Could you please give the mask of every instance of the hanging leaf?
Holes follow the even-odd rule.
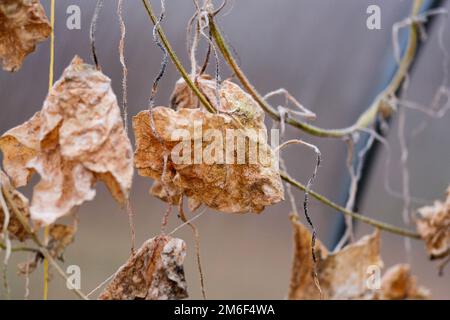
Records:
[[[38,172],[42,180],[35,186],[30,210],[32,218],[46,224],[50,224],[84,202],[93,199],[95,195],[94,182],[100,180],[105,183],[116,200],[122,205],[126,202],[131,187],[133,172],[132,147],[124,129],[116,97],[112,91],[110,79],[90,65],[84,64],[80,58],[75,57],[50,92],[41,111],[33,116],[30,120],[4,134],[0,139],[0,148],[4,154],[4,168],[17,187],[27,184],[33,172]]]
[[[417,229],[423,240],[425,241],[427,249],[431,259],[438,259],[446,257],[450,254],[450,186],[447,191],[447,197],[445,202],[437,201],[431,206],[422,207],[418,210],[419,216],[416,222]]]
[[[370,266],[382,266],[382,262],[379,254],[380,248],[380,235],[378,230],[370,236],[366,236],[362,238],[357,242],[349,245],[340,251],[335,253],[329,253],[325,247],[318,240],[316,246],[316,255],[318,260],[317,269],[319,283],[325,299],[348,299],[361,297],[367,289],[366,281],[367,277],[367,271]],[[293,221],[294,233],[295,253],[293,264],[291,281],[289,293],[289,299],[320,299],[320,293],[313,280],[314,265],[311,254],[311,234],[307,228],[297,221]]]
[[[0,3],[0,58],[3,62],[3,69],[7,71],[15,71],[19,70],[26,56],[35,50],[36,44],[44,40],[50,36],[51,32],[51,27],[45,13],[44,9],[38,0],[2,0]]]
[[[49,239],[48,243],[47,248],[50,254],[53,258],[64,262],[63,255],[66,249],[74,240],[75,234],[77,230],[75,225],[72,226],[60,224],[53,224],[49,226]],[[32,273],[37,269],[38,265],[44,261],[44,257],[39,251],[31,258],[26,261],[18,263],[18,275],[28,275]]]
[[[417,286],[417,279],[411,275],[410,265],[400,264],[392,267],[386,271],[381,280],[381,290],[375,293],[372,299],[395,300],[418,299],[426,299],[430,298],[430,293],[428,289]]]
[[[4,172],[0,170],[0,185],[2,188],[5,195],[5,201],[10,213],[10,218],[8,226],[8,230],[11,237],[20,241],[24,241],[30,238],[30,234],[26,230],[17,218],[15,214],[15,210],[22,215],[25,219],[29,219],[29,206],[28,199],[23,195],[19,192],[13,188],[8,177]],[[5,217],[2,206],[0,206],[0,230],[2,230]],[[7,200],[11,198],[11,202]]]
[[[237,213],[254,212],[259,213],[267,206],[283,201],[283,188],[277,165],[275,154],[267,143],[267,131],[264,124],[264,115],[253,99],[236,85],[226,80],[221,86],[221,113],[213,114],[199,108],[181,108],[177,111],[164,107],[153,108],[153,124],[150,111],[142,111],[132,119],[136,138],[135,165],[140,175],[157,180],[151,190],[152,194],[172,204],[177,204],[182,194],[190,198],[191,207],[196,208],[202,203],[221,212]],[[235,134],[234,138],[227,139],[228,133]],[[174,136],[174,133],[184,133],[184,136]],[[238,144],[241,137],[246,142]]]
[[[98,298],[102,300],[133,300],[137,299],[156,300],[168,300],[183,299],[188,297],[183,265],[186,253],[186,246],[183,240],[161,235],[145,242],[142,246],[116,273],[113,279],[104,291]]]
[[[317,272],[323,299],[366,299],[373,300],[384,299],[388,300],[397,299],[424,299],[429,298],[430,294],[428,290],[416,285],[416,278],[412,276],[408,265],[397,265],[389,269],[380,280],[379,288],[368,287],[369,279],[374,276],[370,271],[374,268],[381,270],[383,264],[380,254],[380,233],[377,229],[372,235],[363,237],[358,241],[347,246],[337,252],[330,253],[318,240],[316,244]],[[314,263],[311,254],[311,234],[307,228],[298,221],[293,221],[294,235],[294,255],[290,287],[288,297],[290,299],[321,299],[320,293],[313,279]]]
[[[49,241],[48,246],[50,254],[57,259],[62,260],[62,256],[67,247],[74,241],[75,234],[77,230],[76,225],[72,226],[60,224],[52,224],[49,228]]]

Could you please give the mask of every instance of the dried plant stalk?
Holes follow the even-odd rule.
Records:
[[[36,44],[48,38],[51,33],[51,27],[45,13],[44,9],[38,0],[2,0],[0,3],[0,58],[3,62],[3,69],[7,71],[15,71],[19,70],[26,56],[35,50]]]
[[[48,96],[41,111],[36,114],[28,121],[4,134],[0,139],[0,148],[4,154],[4,168],[13,181],[15,186],[22,186],[26,184],[33,173],[38,172],[42,179],[35,187],[30,212],[32,218],[50,225],[58,218],[69,213],[73,208],[80,205],[85,201],[94,199],[95,193],[94,184],[98,179],[105,183],[116,200],[122,205],[127,201],[132,182],[133,170],[132,147],[124,129],[119,107],[111,86],[110,79],[90,65],[84,64],[80,58],[75,57],[60,79],[55,84]]]
[[[168,300],[183,299],[188,297],[183,265],[186,253],[186,246],[183,240],[161,235],[145,242],[142,246],[117,272],[114,278],[99,297],[102,300],[134,300],[138,299],[155,300]]]
[[[133,118],[133,123],[136,139],[135,164],[140,175],[157,180],[151,191],[152,194],[175,205],[179,203],[180,195],[187,195],[191,207],[195,208],[203,203],[222,212],[238,213],[251,212],[261,212],[265,206],[271,205],[283,200],[283,188],[274,153],[266,141],[253,136],[247,129],[262,130],[259,132],[267,133],[264,123],[264,114],[249,95],[244,92],[235,84],[225,80],[221,87],[220,96],[222,114],[212,114],[200,108],[191,107],[193,102],[187,103],[181,102],[184,98],[179,96],[172,100],[185,106],[176,111],[165,107],[157,107],[153,109],[153,116],[149,110],[141,112]],[[198,136],[196,122],[203,133],[214,131],[223,139],[221,144],[216,145],[215,156],[211,157],[213,161],[197,161],[188,154],[186,162],[173,161],[172,152],[184,142],[180,137],[174,138],[172,132],[187,132],[192,139],[186,141],[187,145],[193,144],[193,153],[204,155],[212,145],[211,141]],[[218,159],[227,153],[225,139],[228,130],[240,131],[248,134],[249,143],[245,146],[245,163],[232,164]],[[262,153],[268,155],[266,161],[258,161],[250,164],[248,145],[255,142]],[[194,140],[200,140],[200,145],[195,145]],[[182,90],[182,94],[189,94],[188,90]],[[236,156],[236,148],[232,151],[232,156]],[[205,92],[206,97],[210,94]]]
[[[447,196],[445,202],[437,201],[431,206],[422,207],[418,210],[419,214],[419,217],[416,222],[417,230],[426,244],[427,250],[431,259],[438,259],[446,257],[450,254],[450,186],[447,190]]]

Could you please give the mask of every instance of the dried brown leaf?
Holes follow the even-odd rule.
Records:
[[[151,125],[151,114],[148,110],[141,112],[132,119],[136,138],[135,164],[140,175],[149,177],[157,181],[151,190],[152,194],[172,204],[178,204],[181,195],[187,195],[191,208],[196,208],[202,203],[216,210],[233,213],[260,212],[267,206],[283,201],[283,188],[274,153],[266,141],[253,135],[258,129],[265,137],[267,133],[264,123],[264,114],[252,98],[235,84],[225,80],[220,89],[222,113],[212,114],[201,108],[189,108],[191,102],[185,104],[181,98],[175,99],[177,106],[184,106],[176,111],[165,107],[157,107],[153,109],[154,131]],[[220,161],[221,157],[211,157],[214,161],[195,161],[193,154],[197,153],[203,155],[212,148],[213,142],[198,136],[197,126],[201,127],[202,133],[217,131],[222,142],[214,151],[226,158],[226,138],[227,130],[232,130],[248,138],[245,148],[245,163]],[[187,155],[187,162],[172,161],[173,151],[184,143],[191,148],[192,153]],[[256,144],[261,153],[269,155],[263,161],[249,162],[249,147],[252,143]],[[174,138],[171,133],[183,131],[189,133],[190,140],[183,140],[179,137]],[[236,160],[237,147],[231,151]],[[199,144],[193,142],[201,140]]]
[[[77,230],[76,225],[72,226],[60,224],[54,224],[49,227],[49,240],[48,247],[51,255],[56,258],[61,259],[63,254],[65,250],[74,240],[75,234]]]
[[[320,286],[323,293],[323,298],[328,299],[352,299],[361,297],[367,290],[366,282],[367,276],[367,271],[370,266],[382,266],[382,261],[380,257],[380,234],[378,230],[371,235],[363,237],[357,242],[349,245],[336,253],[328,253],[322,244],[318,241],[316,249],[318,253],[318,261],[317,270]],[[313,274],[314,266],[311,254],[311,233],[300,222],[294,221],[294,235],[295,251],[289,295],[289,299],[320,299],[320,294],[313,281]]]
[[[417,286],[415,277],[411,275],[410,266],[401,264],[387,270],[381,279],[379,289],[368,287],[368,278],[372,276],[369,271],[374,267],[381,269],[383,264],[380,254],[380,234],[378,230],[373,234],[362,238],[358,242],[348,245],[338,252],[329,253],[319,240],[316,244],[317,268],[318,278],[324,299],[367,299],[371,300],[418,299],[425,299],[430,297],[430,293],[427,289]],[[294,255],[288,299],[321,299],[320,293],[316,286],[313,278],[314,266],[311,254],[311,234],[307,228],[299,222],[294,220],[293,224],[294,232]]]
[[[186,246],[183,240],[161,235],[145,242],[142,246],[117,272],[114,278],[99,297],[102,300],[133,300],[137,299],[156,300],[167,300],[182,299],[187,297],[187,287],[184,274],[183,264],[186,253]]]
[[[375,299],[394,300],[417,299],[425,299],[430,298],[430,293],[428,289],[417,286],[417,278],[411,275],[410,265],[400,264],[392,267],[386,271],[381,280],[381,290],[375,294]]]
[[[0,148],[4,154],[4,168],[17,186],[25,185],[34,171],[38,172],[42,180],[35,186],[30,212],[33,219],[50,224],[60,217],[67,214],[75,207],[95,197],[94,182],[99,179],[105,183],[116,200],[122,205],[126,202],[131,187],[133,172],[132,147],[124,129],[119,107],[111,86],[110,79],[92,66],[85,64],[80,58],[75,57],[51,90],[41,111],[28,121],[4,134],[0,139]]]
[[[418,210],[419,214],[419,218],[416,221],[417,230],[426,244],[427,250],[431,259],[438,259],[446,257],[450,254],[450,186],[447,191],[447,197],[445,202],[437,201],[431,206],[422,207]]]
[[[36,44],[48,38],[51,33],[51,27],[45,13],[44,9],[38,0],[2,0],[0,3],[0,59],[3,60],[3,69],[7,71],[17,71],[21,66],[26,56],[35,50]]]
[[[2,188],[4,193],[7,193],[7,197],[5,197],[6,204],[9,210],[10,218],[8,226],[8,230],[11,237],[18,240],[23,242],[29,238],[30,234],[27,232],[14,213],[16,209],[24,218],[28,219],[30,215],[29,210],[29,205],[28,200],[26,197],[16,190],[12,186],[9,179],[4,172],[0,170],[0,185]],[[2,207],[0,205],[0,230],[2,230],[5,217]],[[7,199],[11,199],[12,203]],[[12,210],[14,206],[15,210]]]

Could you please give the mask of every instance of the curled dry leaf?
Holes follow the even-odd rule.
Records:
[[[51,255],[56,258],[62,260],[62,256],[65,250],[74,240],[75,234],[77,230],[76,225],[72,226],[60,224],[54,224],[49,227],[49,240],[48,247]]]
[[[24,241],[28,239],[30,235],[25,229],[16,216],[14,212],[17,212],[27,219],[29,218],[29,206],[28,199],[23,195],[19,192],[13,188],[8,177],[4,172],[0,170],[0,185],[3,190],[5,197],[6,204],[9,210],[10,218],[8,226],[8,230],[11,237],[20,241]],[[2,230],[5,217],[2,207],[0,205],[0,230]]]
[[[367,271],[370,266],[382,266],[382,261],[379,254],[380,248],[380,234],[378,230],[371,235],[363,237],[357,242],[346,247],[340,251],[335,253],[330,253],[318,240],[316,244],[317,268],[318,278],[324,299],[349,299],[361,297],[365,292],[367,287],[366,285]],[[311,234],[307,228],[298,221],[293,221],[294,235],[294,255],[290,288],[288,295],[289,299],[320,299],[320,293],[314,283],[313,277],[314,267],[311,254]]]
[[[94,199],[95,193],[94,184],[98,179],[105,183],[116,200],[123,205],[126,201],[131,187],[133,172],[132,147],[124,129],[116,97],[112,91],[110,79],[92,66],[85,64],[76,56],[60,78],[55,84],[48,96],[41,111],[36,114],[27,122],[5,133],[0,139],[0,148],[4,154],[4,167],[16,187],[26,185],[34,171],[39,173],[41,181],[35,186],[30,210],[32,218],[49,225],[60,217],[67,214],[75,207],[80,205],[85,201]]]
[[[369,288],[368,283],[372,283],[371,278],[376,275],[371,274],[371,270],[381,270],[383,263],[380,254],[380,233],[377,229],[372,235],[363,237],[358,241],[345,247],[341,251],[330,253],[318,240],[316,244],[317,268],[318,278],[324,299],[424,299],[429,297],[429,290],[416,286],[416,279],[412,276],[408,265],[398,265],[389,269],[382,278],[379,290]],[[290,287],[288,297],[290,299],[321,299],[320,294],[313,280],[314,265],[311,254],[311,234],[307,228],[295,219],[293,223],[294,233],[294,255]]]
[[[417,229],[423,240],[425,241],[427,249],[431,259],[438,259],[446,257],[450,254],[450,186],[447,191],[447,197],[445,201],[437,201],[431,206],[422,207],[418,210],[419,216],[416,222]]]
[[[142,111],[132,120],[136,139],[135,164],[140,175],[149,177],[155,180],[150,193],[174,205],[179,203],[181,195],[186,195],[189,199],[190,207],[195,209],[203,204],[222,212],[237,213],[254,212],[259,213],[267,206],[283,201],[283,188],[274,152],[267,143],[267,132],[264,122],[264,114],[252,98],[235,84],[225,80],[221,86],[220,95],[221,100],[220,113],[210,113],[201,108],[193,108],[194,101],[185,102],[182,97],[172,98],[177,107],[178,111],[165,107],[157,107],[153,109],[153,124],[150,111]],[[207,97],[211,100],[215,100],[214,91],[208,91]],[[226,139],[231,132],[235,138]],[[244,139],[245,143],[238,144],[240,138]],[[184,95],[190,91],[180,90]],[[176,91],[181,89],[179,81]],[[256,145],[255,149],[249,148]]]
[[[187,298],[188,297],[183,265],[186,253],[186,246],[183,240],[162,235],[145,242],[142,246],[116,273],[113,279],[104,291],[98,298],[102,300],[133,300],[137,299],[156,300],[171,300]]]
[[[0,3],[0,59],[3,60],[3,69],[7,71],[17,71],[21,66],[26,56],[35,50],[36,44],[48,38],[51,33],[51,27],[45,13],[44,9],[38,0],[2,0]]]
[[[411,275],[410,265],[400,264],[392,267],[386,271],[381,280],[381,290],[374,293],[373,299],[394,300],[417,299],[425,299],[430,298],[430,293],[428,289],[417,286],[417,278]]]

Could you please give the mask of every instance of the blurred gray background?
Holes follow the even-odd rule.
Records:
[[[219,19],[220,25],[240,57],[241,66],[261,93],[284,87],[318,115],[317,125],[328,128],[344,127],[352,123],[370,103],[379,87],[386,64],[392,56],[392,24],[408,16],[412,1],[406,0],[247,0],[235,1],[231,11],[229,4]],[[290,208],[287,202],[266,209],[261,215],[231,215],[209,211],[196,221],[201,233],[201,252],[208,298],[232,299],[251,298],[257,299],[285,298],[289,284],[292,249],[292,235],[288,217]],[[68,249],[65,256],[66,265],[80,265],[82,273],[82,290],[87,293],[109,276],[129,257],[130,239],[126,213],[118,207],[104,187],[99,183],[95,200],[81,206],[79,210],[80,223],[76,241]],[[14,74],[0,71],[0,133],[22,123],[40,109],[47,93],[49,42],[47,41],[26,59],[22,69]],[[129,114],[133,115],[146,108],[152,81],[160,68],[161,52],[152,41],[152,26],[139,0],[127,0],[124,9],[127,28],[126,55],[129,71]],[[430,201],[441,198],[450,181],[450,117],[433,121],[429,128],[410,143],[411,194]],[[76,54],[90,62],[89,25],[96,1],[58,0],[56,18],[56,79]],[[437,31],[440,25],[449,22],[447,17],[440,17],[417,61],[408,92],[409,99],[428,106],[442,80],[444,57],[437,44]],[[323,155],[323,162],[314,189],[334,200],[341,202],[346,173],[345,164],[346,144],[330,139],[316,139],[288,127],[287,138],[301,138],[319,145]],[[116,95],[121,98],[121,69],[118,56],[119,27],[115,0],[107,0],[99,17],[96,40],[99,59],[104,73],[111,78]],[[382,148],[364,200],[359,212],[401,226],[402,203],[388,194],[383,186],[386,152]],[[158,234],[161,219],[166,207],[164,203],[147,195],[151,180],[136,176],[132,192],[138,246],[145,240]],[[188,68],[185,32],[187,22],[194,10],[191,0],[167,0],[167,16],[163,25],[175,50]],[[436,265],[428,260],[422,243],[413,240],[412,265],[420,283],[431,289],[435,298],[450,298],[450,269],[443,278],[437,275]],[[310,212],[321,240],[330,246],[338,217],[338,213],[312,199]],[[301,147],[290,147],[285,152],[290,174],[306,182],[314,167],[315,156]],[[176,234],[187,242],[186,274],[191,298],[200,298],[199,278],[195,261],[193,237],[189,228],[184,228]],[[402,237],[383,233],[382,254],[386,267],[406,261]],[[401,186],[398,141],[395,120],[389,135],[393,159],[390,170],[391,184],[399,191]],[[172,63],[159,88],[156,103],[167,106],[174,83],[179,77]],[[23,298],[26,280],[16,275],[15,263],[25,260],[26,255],[14,255],[9,272],[13,298]],[[366,8],[372,4],[380,5],[382,10],[382,30],[371,31],[366,28]],[[82,30],[66,29],[66,8],[72,4],[81,5]],[[50,285],[50,298],[75,298],[55,272]],[[31,298],[42,298],[42,267],[31,276]],[[408,133],[424,116],[408,110]],[[357,231],[358,237],[373,230],[358,224]],[[173,214],[168,231],[180,223]],[[445,35],[445,45],[450,51],[450,29]],[[299,208],[304,194],[295,191]],[[231,74],[227,68],[222,67],[223,79]],[[42,0],[48,14],[50,1]],[[159,12],[159,2],[152,0]],[[31,195],[30,187],[25,193]]]

